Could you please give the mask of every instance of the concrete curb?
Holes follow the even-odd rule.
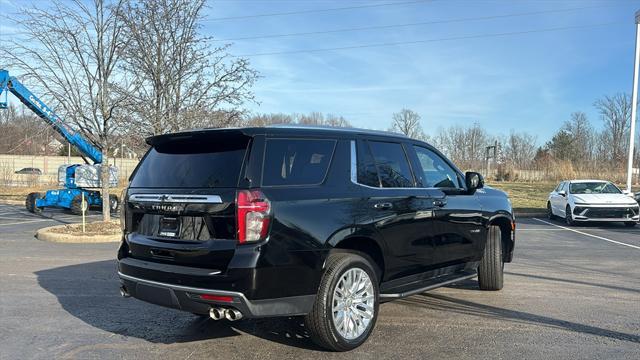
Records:
[[[39,229],[36,233],[36,238],[43,241],[63,243],[95,243],[118,242],[122,240],[122,234],[102,235],[75,235],[56,233],[49,230],[65,227],[67,225],[58,225]]]
[[[541,217],[545,218],[548,216],[547,215],[546,211],[536,212],[519,212],[515,211],[514,214],[516,218],[516,219],[521,218],[526,218]]]

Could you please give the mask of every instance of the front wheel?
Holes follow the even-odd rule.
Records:
[[[565,220],[567,225],[569,226],[573,226],[575,223],[572,216],[571,209],[569,205],[567,205],[565,211]]]
[[[377,277],[372,264],[367,258],[355,253],[335,253],[329,255],[315,302],[311,311],[305,318],[305,325],[315,343],[324,348],[335,351],[346,351],[356,348],[365,342],[373,330],[377,319],[379,290]]]
[[[502,253],[502,239],[500,227],[492,225],[489,228],[487,239],[483,256],[478,267],[478,282],[481,290],[501,290],[503,287],[503,275],[504,265]]]

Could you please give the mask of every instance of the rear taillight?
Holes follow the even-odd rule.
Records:
[[[271,209],[269,201],[260,190],[239,190],[236,197],[238,232],[238,241],[241,243],[263,240],[267,236],[270,218],[270,213]]]

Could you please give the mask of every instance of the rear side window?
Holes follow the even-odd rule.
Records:
[[[328,170],[336,143],[336,140],[296,139],[267,139],[263,169],[263,175],[262,186],[310,185],[316,185],[323,182]]]
[[[130,187],[161,188],[202,188],[225,187],[236,187],[238,182],[248,142],[248,138],[238,141],[214,141],[203,139],[190,139],[186,141],[174,141],[152,148],[147,154],[136,171],[130,183]]]
[[[397,143],[368,141],[374,161],[377,168],[381,187],[413,187],[414,185],[412,173],[405,153],[401,144]]]

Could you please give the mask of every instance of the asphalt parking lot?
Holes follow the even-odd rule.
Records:
[[[27,213],[22,206],[0,205],[0,359],[61,358],[278,359],[334,358],[339,359],[427,358],[438,359],[527,359],[568,358],[640,359],[640,228],[629,228],[615,224],[564,228],[562,223],[533,218],[519,219],[514,262],[505,266],[505,288],[498,292],[481,292],[472,280],[382,305],[376,331],[365,345],[349,353],[327,353],[312,345],[299,318],[230,322],[201,319],[189,314],[119,297],[114,261],[117,244],[62,244],[41,242],[33,237],[37,228],[78,220],[77,216],[47,210],[42,216]]]

